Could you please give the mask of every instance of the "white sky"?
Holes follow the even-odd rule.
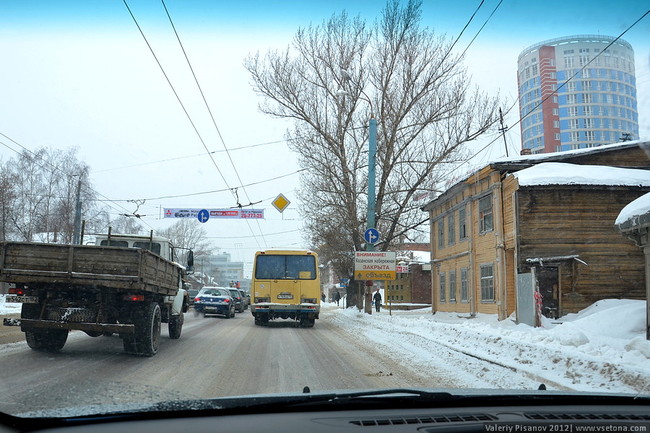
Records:
[[[222,174],[218,172],[181,109],[122,2],[4,0],[0,6],[0,132],[29,149],[78,147],[80,158],[91,166],[93,185],[102,196],[114,200],[146,200],[137,212],[145,215],[146,228],[162,229],[175,221],[160,219],[161,208],[218,208],[235,206],[236,200],[229,191],[203,195],[189,195],[204,191],[223,190],[240,184],[264,183],[238,190],[240,203],[263,201],[254,207],[267,209],[265,221],[209,221],[205,226],[215,245],[235,259],[250,262],[256,249],[278,247],[304,247],[296,190],[299,179],[296,158],[282,141],[288,122],[260,115],[256,107],[260,101],[252,90],[241,61],[250,53],[288,45],[298,26],[318,23],[346,7],[351,15],[362,14],[373,21],[384,7],[384,1],[268,2],[233,3],[167,0],[167,5],[199,79],[236,169],[236,174],[201,101],[160,3],[153,0],[133,0],[128,2],[202,136]],[[606,1],[593,1],[587,9],[578,2],[505,0],[467,52],[467,66],[477,85],[491,95],[501,92],[505,109],[516,99],[516,59],[521,50],[543,40],[575,34],[603,34],[616,36],[641,16],[648,6],[633,0],[618,2],[614,11]],[[650,18],[646,18],[623,37],[635,47],[641,138],[650,137]],[[423,24],[455,38],[480,1],[441,2],[436,0],[423,3]],[[498,2],[488,0],[458,43],[458,51],[463,51]],[[474,159],[478,165],[505,155],[501,138]],[[505,120],[513,129],[507,133],[511,154],[519,148],[519,129],[515,109]],[[0,159],[12,158],[21,148],[0,135]],[[281,216],[269,202],[281,192],[293,203]],[[113,214],[134,212],[137,205],[123,201],[112,204]],[[158,197],[177,195],[183,197],[162,200]],[[477,150],[488,142],[484,140],[474,145]],[[567,14],[551,14],[561,9]],[[540,8],[550,11],[540,15]]]

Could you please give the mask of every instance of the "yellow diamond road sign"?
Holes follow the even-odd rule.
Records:
[[[279,194],[272,202],[272,204],[278,211],[282,213],[288,206],[290,202],[283,194]]]

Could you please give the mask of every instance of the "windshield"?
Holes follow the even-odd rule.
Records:
[[[119,411],[160,402],[249,395],[391,388],[536,390],[540,387],[574,393],[650,394],[650,328],[647,316],[650,188],[650,15],[643,1],[587,2],[544,0],[227,2],[192,0],[55,1],[5,0],[0,2],[0,266],[0,391],[0,412],[29,417]],[[142,235],[144,249],[152,238],[154,255],[95,246],[95,234]]]
[[[316,264],[314,256],[310,255],[306,256],[288,255],[257,255],[255,263],[255,279],[316,279]]]

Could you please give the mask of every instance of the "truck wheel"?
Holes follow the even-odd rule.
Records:
[[[300,319],[300,326],[303,327],[313,327],[315,323],[315,319],[311,319],[303,317],[303,318]]]
[[[259,315],[258,313],[257,319],[259,322],[258,324],[261,326],[268,326],[269,322],[269,315],[266,313],[260,313]]]
[[[160,306],[154,302],[150,302],[145,308],[141,315],[134,315],[135,332],[133,337],[124,340],[124,350],[129,353],[134,353],[145,356],[152,356],[157,353],[159,346],[161,327],[161,313]]]
[[[180,338],[183,324],[184,322],[184,314],[180,313],[179,315],[175,316],[171,316],[169,322],[168,327],[169,335],[171,339],[176,339]]]
[[[53,352],[61,350],[65,345],[69,331],[56,329],[57,330],[35,331],[25,331],[26,340],[29,347],[34,350],[39,350]]]

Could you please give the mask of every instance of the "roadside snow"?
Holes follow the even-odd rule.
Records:
[[[373,345],[382,353],[423,375],[432,372],[446,375],[458,383],[458,387],[513,388],[533,389],[543,382],[549,389],[625,393],[650,393],[650,342],[645,339],[645,301],[612,299],[599,301],[583,311],[554,320],[545,320],[543,327],[537,328],[515,323],[512,319],[498,321],[495,315],[479,314],[473,318],[455,313],[437,313],[432,316],[430,308],[411,311],[393,311],[391,316],[387,310],[370,315],[360,312],[356,308],[340,309],[334,304],[324,304],[323,319],[337,324],[342,331],[358,337],[360,341]]]
[[[645,339],[646,301],[609,299],[599,301],[578,313],[566,315],[558,320],[544,320],[543,327],[537,328],[515,323],[512,318],[498,322],[496,315],[480,314],[473,318],[455,313],[437,313],[432,316],[430,308],[407,311],[393,311],[391,316],[387,309],[369,315],[352,308],[345,309],[333,303],[323,303],[321,319],[331,322],[363,344],[378,350],[404,367],[422,375],[442,374],[454,380],[459,388],[485,388],[534,389],[542,382],[550,389],[605,392],[650,394],[650,341]],[[4,295],[0,295],[0,314],[20,313],[20,304],[6,304]]]
[[[5,303],[6,295],[2,294],[1,296],[0,294],[0,314],[20,314],[21,310],[22,304],[18,303]]]

